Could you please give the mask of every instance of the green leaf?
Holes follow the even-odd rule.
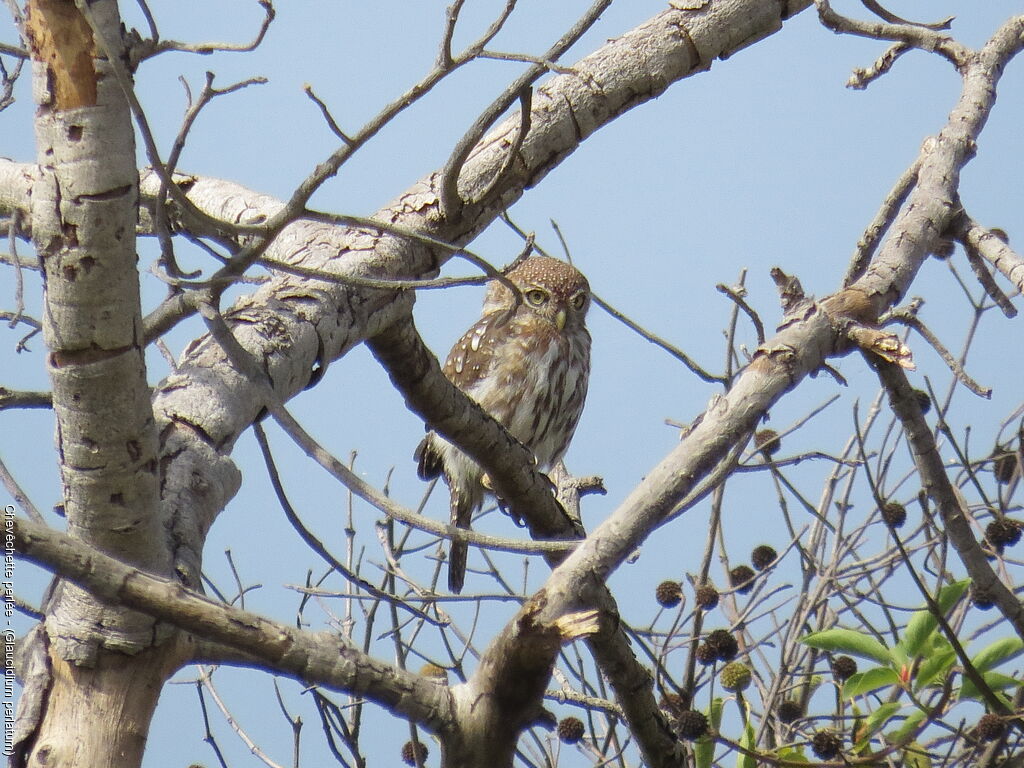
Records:
[[[1006,637],[995,641],[972,657],[972,665],[981,672],[987,671],[1024,652],[1024,641],[1017,637]]]
[[[996,671],[989,671],[982,674],[982,678],[992,691],[999,691],[1014,687],[1024,686],[1024,681],[1017,679]],[[959,699],[974,699],[983,700],[982,694],[970,679],[965,678],[959,694]]]
[[[925,608],[914,613],[903,632],[898,646],[912,659],[922,655],[926,643],[935,631],[938,625],[938,620],[929,609]],[[961,597],[969,585],[969,580],[964,580],[946,585],[940,589],[936,602],[943,616],[947,613],[950,609]]]
[[[936,654],[949,652],[953,651],[953,647],[947,639],[944,634],[940,632],[936,632],[932,636],[930,641],[924,651],[924,656],[929,657]]]
[[[834,652],[840,652],[873,660],[883,664],[892,664],[892,657],[889,650],[880,642],[872,636],[852,630],[835,628],[809,634],[801,638],[801,642],[813,648]]]
[[[882,687],[899,684],[899,677],[896,671],[889,667],[876,667],[856,673],[842,684],[842,694],[844,698],[851,699]]]
[[[809,762],[803,751],[803,749],[798,747],[783,747],[777,750],[777,756],[780,761],[807,763]]]
[[[753,727],[748,718],[746,718],[747,722],[742,736],[740,742],[741,746],[753,752],[755,749],[755,732]],[[737,768],[757,768],[758,764],[757,760],[753,756],[739,752],[737,760]]]
[[[965,579],[957,582],[952,582],[941,588],[937,602],[944,616],[959,601],[970,585],[971,579]]]
[[[903,706],[898,702],[890,702],[880,706],[871,713],[865,722],[859,739],[855,747],[859,749],[867,745],[873,735],[883,728],[886,724]]]
[[[893,742],[906,738],[909,734],[913,733],[927,717],[927,713],[922,710],[915,710],[909,714],[901,726],[895,730],[888,733],[886,739]]]
[[[945,678],[957,658],[952,648],[938,652],[924,660],[920,666],[913,681],[915,692],[924,688]]]
[[[918,742],[911,742],[902,752],[905,768],[932,768],[932,763],[925,749]]]
[[[697,739],[694,745],[695,764],[696,768],[711,768],[714,754],[715,742],[711,737],[704,735]]]
[[[737,693],[735,699],[742,723],[746,726],[749,722],[750,718],[750,707],[749,705],[741,693]]]
[[[717,697],[712,700],[708,714],[709,722],[712,728],[716,731],[720,729],[722,716],[724,705],[724,698]]]
[[[699,738],[694,745],[695,764],[697,768],[711,768],[714,755],[715,741],[710,736],[706,735]],[[720,727],[724,702],[722,698],[716,698],[712,700],[707,716],[711,727],[716,732]]]

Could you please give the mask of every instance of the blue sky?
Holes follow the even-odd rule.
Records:
[[[836,291],[857,240],[894,181],[913,160],[923,140],[940,129],[959,92],[960,78],[942,58],[913,51],[865,92],[843,88],[852,68],[867,66],[885,49],[882,43],[833,35],[809,11],[788,22],[780,33],[681,83],[597,133],[509,211],[516,222],[556,255],[560,248],[548,221],[556,220],[596,293],[715,372],[721,371],[730,304],[715,288],[747,270],[748,299],[771,330],[782,316],[768,270],[775,265],[799,277],[809,294]],[[198,91],[205,70],[215,71],[218,87],[259,74],[271,82],[219,99],[203,113],[179,165],[183,171],[229,179],[264,193],[285,197],[336,144],[301,87],[309,82],[346,130],[354,130],[423,74],[435,57],[445,3],[435,0],[283,2],[263,47],[253,54],[165,55],[143,65],[136,82],[165,157],[185,106],[180,74]],[[587,499],[583,520],[594,527],[679,439],[665,421],[690,422],[718,390],[695,379],[680,364],[595,308],[590,317],[594,363],[588,405],[566,462],[574,472],[604,476],[609,495]],[[520,71],[520,64],[481,61],[459,73],[389,126],[315,195],[312,206],[334,212],[367,216],[442,163],[473,119]],[[391,471],[391,495],[413,508],[424,491],[410,456],[423,430],[366,351],[360,348],[331,367],[322,384],[291,402],[292,412],[338,457],[358,451],[357,470],[380,486]],[[223,589],[233,584],[222,553],[229,547],[244,583],[261,583],[246,605],[286,621],[293,618],[297,595],[281,585],[303,583],[307,567],[321,568],[285,523],[270,490],[249,433],[234,453],[245,475],[244,487],[218,520],[208,542],[205,569]],[[998,104],[962,180],[961,195],[972,216],[1017,238],[1024,206],[1020,125],[1024,124],[1024,72],[1016,61],[1001,80]],[[1024,365],[1006,341],[1019,336],[1019,323],[989,312],[968,363],[973,376],[997,389],[986,404],[961,389],[956,396],[955,429],[973,422],[975,446],[991,445],[998,422],[1020,403]],[[653,585],[697,570],[706,527],[696,514],[662,529],[611,581],[630,619],[642,624],[654,617]],[[851,383],[845,390],[826,377],[806,382],[772,412],[771,427],[783,429],[837,392],[843,398],[786,443],[785,451],[834,450],[851,434],[850,404],[874,399],[875,383],[857,355],[835,363]],[[0,455],[43,510],[53,506],[59,493],[49,413],[0,413]],[[306,521],[342,552],[347,495],[270,429],[291,499]],[[145,765],[215,764],[203,738],[192,686],[172,685],[164,692]],[[237,2],[160,2],[151,3],[165,38],[243,40],[255,29],[260,16],[253,3]],[[263,674],[223,671],[222,691],[236,717],[282,765],[290,761],[290,731],[278,715],[269,679]],[[764,479],[744,478],[730,486],[727,525],[736,559],[762,540],[784,548]],[[524,0],[493,48],[540,53],[588,6],[586,2]],[[925,265],[911,293],[925,297],[923,317],[951,348],[958,351],[971,313],[946,265],[934,260]],[[418,327],[440,357],[479,311],[480,288],[422,292],[415,308]],[[976,46],[1020,6],[1008,0],[968,3],[908,0],[889,7],[905,17],[929,20],[955,14],[954,35]],[[45,388],[41,341],[15,356],[16,333],[0,328],[0,387]],[[619,0],[563,61],[570,62],[664,8],[664,2]],[[33,159],[30,95],[25,81],[18,105],[0,114],[1,153],[23,162]],[[518,253],[519,239],[499,221],[470,246],[496,265]],[[369,750],[373,764],[394,764],[405,725],[383,714]],[[295,684],[285,683],[289,705],[303,711],[308,762],[323,751],[314,714]],[[469,0],[456,44],[474,37],[502,3]],[[219,742],[234,767],[260,764],[214,714]],[[374,511],[355,506],[367,561],[382,561],[373,533]],[[918,366],[944,391],[947,379],[932,350],[912,339]],[[201,329],[189,321],[167,338],[176,355]],[[484,632],[509,618],[513,608],[501,602],[485,610]],[[21,564],[27,597],[44,580]],[[507,520],[491,517],[487,530],[518,536]],[[163,288],[147,275],[145,299],[152,308]],[[10,305],[14,282],[6,275],[0,283],[4,308]],[[468,264],[453,259],[445,274],[472,274]],[[809,490],[827,468],[809,466],[805,476]],[[427,513],[444,515],[444,494],[435,494]],[[167,366],[153,354],[151,379],[160,380]],[[529,583],[539,585],[544,568],[534,561]],[[748,325],[740,325],[749,350],[757,344]],[[11,27],[3,24],[0,41],[15,42]],[[145,269],[155,248],[140,244]],[[377,652],[390,659],[391,645],[382,641]],[[38,296],[29,296],[29,311],[37,316]],[[509,557],[512,574],[522,558]],[[839,7],[858,14],[858,3]]]

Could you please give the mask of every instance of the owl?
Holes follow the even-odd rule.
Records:
[[[519,290],[521,299],[499,281],[489,282],[480,319],[455,343],[443,367],[445,376],[501,424],[514,437],[534,453],[539,470],[547,471],[563,457],[583,411],[590,369],[590,336],[584,321],[590,304],[590,286],[582,273],[569,264],[552,258],[533,255],[513,266],[506,276]],[[451,524],[469,529],[473,514],[480,509],[491,487],[482,467],[441,436],[430,431],[416,450],[419,476],[426,481],[443,474],[450,491]],[[468,549],[466,543],[451,542],[448,581],[450,592],[459,593],[463,587]]]

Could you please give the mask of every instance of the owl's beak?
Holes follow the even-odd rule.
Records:
[[[567,316],[565,308],[558,310],[555,316],[555,322],[556,326],[559,331],[563,330],[566,322]]]

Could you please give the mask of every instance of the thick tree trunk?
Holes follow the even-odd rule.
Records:
[[[146,376],[135,240],[138,188],[132,121],[128,103],[107,55],[121,56],[120,20],[115,0],[90,3],[87,17],[71,0],[33,0],[29,7],[28,28],[34,66],[39,173],[32,190],[33,239],[44,268],[45,292],[44,328],[60,458],[64,508],[70,534],[105,552],[154,572],[168,573],[170,558],[159,515],[158,439]],[[147,615],[103,605],[80,587],[61,581],[47,602],[44,630],[32,634],[35,658],[49,657],[49,672],[26,680],[26,695],[19,714],[17,755],[12,760],[38,766],[132,766],[140,763],[151,716],[164,682],[176,664],[173,642],[153,645],[174,636]]]
[[[52,679],[46,709],[28,764],[48,768],[78,766],[130,768],[141,764],[151,718],[164,683],[177,664],[163,648],[129,656],[115,652],[100,653],[94,667],[88,668],[64,660],[51,651]]]

